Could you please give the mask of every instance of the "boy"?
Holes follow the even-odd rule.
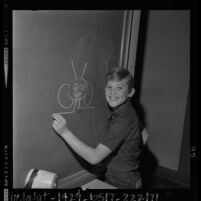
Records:
[[[107,181],[118,188],[125,189],[136,189],[141,187],[141,176],[139,172],[139,162],[140,148],[142,144],[142,138],[140,130],[139,121],[137,115],[130,102],[130,98],[134,95],[135,91],[133,78],[129,71],[123,68],[118,67],[109,71],[106,76],[105,85],[105,97],[109,106],[112,110],[112,114],[108,121],[108,125],[103,134],[98,145],[94,148],[87,145],[80,140],[67,128],[66,121],[61,115],[53,114],[54,121],[52,125],[54,129],[71,147],[74,151],[90,163],[94,165],[100,163],[104,159],[109,158],[106,175]]]

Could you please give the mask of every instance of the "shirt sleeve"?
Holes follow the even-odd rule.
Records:
[[[112,151],[114,151],[123,141],[128,134],[129,132],[129,128],[128,121],[127,121],[123,119],[115,119],[109,126],[106,130],[103,136],[100,141],[100,143],[106,146]]]

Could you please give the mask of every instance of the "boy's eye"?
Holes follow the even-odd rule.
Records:
[[[106,85],[106,89],[111,89],[112,87],[108,85]]]
[[[124,89],[122,88],[124,87],[118,87],[115,89],[120,90]]]

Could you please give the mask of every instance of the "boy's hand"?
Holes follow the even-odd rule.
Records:
[[[60,135],[64,134],[64,133],[69,131],[67,127],[66,121],[64,117],[58,114],[53,114],[52,117],[54,120],[52,126],[56,132]]]

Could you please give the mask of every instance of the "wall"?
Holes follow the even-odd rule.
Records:
[[[118,65],[120,52],[123,17],[124,11],[14,11],[13,14],[13,184],[14,188],[23,188],[26,175],[31,168],[42,169],[54,172],[58,174],[60,179],[64,178],[89,166],[86,162],[76,155],[54,132],[52,128],[52,113],[61,113],[66,119],[71,130],[83,141],[92,146],[96,146],[96,141],[102,121],[107,113],[104,97],[104,87],[103,78],[109,67]],[[73,86],[79,85],[81,91],[81,95],[77,94],[77,99],[73,92]]]
[[[178,170],[181,145],[182,141],[185,115],[187,101],[188,87],[189,87],[190,63],[190,12],[183,10],[153,10],[149,12],[149,17],[147,29],[146,42],[144,54],[142,80],[140,101],[144,110],[146,119],[147,126],[150,136],[148,144],[151,150],[156,157],[161,166],[174,170]]]

